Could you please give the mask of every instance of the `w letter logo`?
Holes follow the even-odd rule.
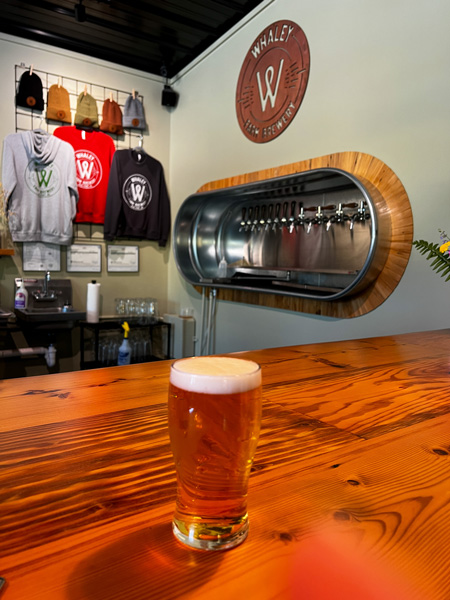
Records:
[[[79,189],[89,190],[94,188],[99,184],[102,179],[102,167],[99,158],[92,152],[88,150],[76,150],[75,153],[76,175],[77,179],[77,185]]]
[[[37,170],[36,168],[36,174],[37,182],[40,189],[44,183],[45,188],[47,188],[50,182],[52,176],[52,172],[51,170],[47,173],[47,169]]]
[[[278,72],[274,90],[272,87],[273,82],[275,73],[275,69],[272,65],[268,67],[265,72],[265,85],[266,89],[264,95],[261,82],[261,77],[259,70],[256,74],[258,88],[262,111],[264,112],[266,108],[267,102],[270,98],[270,102],[272,109],[274,108],[279,86],[281,74],[283,69],[284,59],[281,59],[279,65]]]
[[[77,160],[77,169],[79,177],[84,180],[90,180],[92,176],[92,173],[94,164],[92,161],[84,160]]]
[[[141,203],[143,199],[145,190],[144,186],[140,184],[131,184],[130,188],[134,202]]]

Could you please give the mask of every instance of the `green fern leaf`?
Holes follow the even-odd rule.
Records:
[[[450,258],[448,254],[441,253],[439,249],[439,244],[430,243],[424,240],[416,240],[412,243],[420,253],[429,261],[431,261],[430,265],[432,269],[442,277],[446,277],[445,281],[450,281]]]

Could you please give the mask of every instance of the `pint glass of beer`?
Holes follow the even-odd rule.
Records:
[[[261,371],[259,365],[251,361],[228,357],[208,356],[177,360],[171,367],[169,397],[169,426],[171,445],[177,473],[177,498],[172,530],[176,538],[184,544],[194,548],[206,550],[218,550],[231,548],[244,541],[248,533],[247,492],[249,476],[259,436],[261,417]]]

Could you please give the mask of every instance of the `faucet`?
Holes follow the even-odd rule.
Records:
[[[49,292],[49,284],[51,276],[50,271],[46,271],[43,283],[43,291],[37,291],[33,293],[34,298],[38,301],[46,301],[55,300],[56,296],[54,291]]]
[[[48,288],[51,276],[50,273],[50,271],[47,271],[44,278],[44,285],[43,292],[44,296],[48,297]]]

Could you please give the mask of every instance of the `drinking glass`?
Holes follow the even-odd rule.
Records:
[[[158,307],[158,303],[156,299],[152,298],[147,298],[146,301],[146,310],[147,314],[151,319],[155,319],[157,318],[159,314]]]
[[[126,313],[126,299],[122,298],[116,298],[115,300],[115,304],[116,314],[119,315],[125,315]]]
[[[177,477],[177,499],[172,525],[175,537],[185,545],[202,550],[220,550],[234,547],[244,541],[248,532],[247,491],[250,472],[259,437],[261,418],[261,367],[252,361],[228,357],[209,356],[183,359],[174,362],[171,367],[169,391],[169,430]]]

